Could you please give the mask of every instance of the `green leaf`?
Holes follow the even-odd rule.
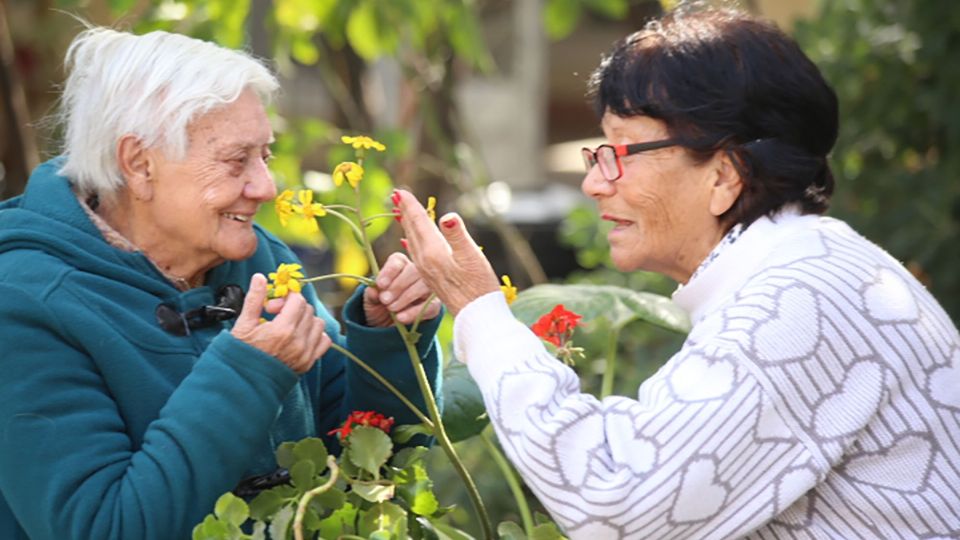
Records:
[[[342,507],[346,500],[346,496],[343,490],[332,486],[331,488],[314,496],[310,502],[310,506],[316,506],[320,515],[325,515],[330,511],[336,510]]]
[[[471,66],[482,72],[488,72],[493,69],[494,63],[484,42],[475,10],[473,10],[464,2],[447,2],[444,16],[447,29],[447,37],[457,56],[469,62]]]
[[[284,507],[277,512],[270,524],[268,530],[270,538],[274,540],[283,540],[287,538],[287,533],[294,518],[295,510],[292,505]]]
[[[411,504],[411,510],[416,514],[423,516],[430,516],[439,509],[439,503],[435,495],[432,491],[423,490],[417,492],[414,497],[414,500]]]
[[[316,473],[322,473],[327,467],[328,452],[322,440],[318,438],[311,437],[303,439],[296,443],[293,449],[293,454],[297,460],[302,460],[307,459],[314,463]]]
[[[293,450],[296,444],[295,442],[283,442],[277,449],[275,453],[278,466],[289,470],[297,460],[296,456],[294,455]]]
[[[350,15],[347,22],[346,31],[347,39],[350,45],[360,57],[366,60],[373,60],[383,54],[384,50],[377,18],[376,8],[373,2],[365,1],[355,8]]]
[[[413,464],[422,461],[429,451],[429,449],[421,446],[411,447],[400,449],[392,458],[390,464],[397,469],[404,469]]]
[[[562,540],[566,538],[554,522],[546,522],[535,526],[530,536],[530,540]]]
[[[266,524],[262,521],[256,521],[253,526],[251,536],[250,534],[249,540],[266,540]]]
[[[228,492],[218,498],[215,504],[214,512],[219,519],[225,522],[238,526],[242,525],[246,521],[249,516],[249,508],[246,502],[232,493]]]
[[[576,25],[580,15],[581,8],[579,0],[548,0],[543,9],[544,24],[547,34],[551,39],[558,40],[564,38],[572,32]]]
[[[427,528],[437,534],[438,538],[441,540],[476,540],[471,535],[452,526],[442,522],[434,520],[420,519],[419,522]]]
[[[272,489],[264,491],[259,494],[250,502],[249,507],[250,517],[255,520],[268,521],[286,501],[275,491]]]
[[[432,436],[434,431],[424,424],[407,424],[394,427],[391,434],[392,441],[398,444],[403,444],[409,441],[414,436],[420,434]]]
[[[459,362],[450,362],[444,370],[442,390],[444,408],[442,414],[442,419],[448,436],[452,442],[458,442],[479,434],[489,423],[481,392],[469,373],[466,366]]]
[[[210,513],[204,520],[193,529],[192,536],[193,540],[224,540],[230,538],[230,532],[227,524],[219,520]]]
[[[377,503],[389,500],[394,497],[396,487],[393,482],[385,480],[378,480],[376,481],[356,481],[351,484],[352,491],[367,501]]]
[[[562,304],[568,309],[582,316],[582,322],[587,323],[600,318],[608,320],[614,328],[621,328],[633,320],[640,319],[670,330],[682,333],[688,332],[690,327],[689,319],[686,313],[666,297],[610,285],[558,285],[549,284],[535,286],[520,292],[517,299],[511,306],[514,315],[524,324],[531,325],[558,304]]]
[[[316,468],[312,460],[308,459],[304,459],[296,462],[290,470],[290,475],[292,483],[299,491],[304,492],[314,487],[314,479],[316,472]]]
[[[358,534],[362,536],[367,537],[376,532],[383,531],[401,538],[406,538],[407,522],[407,514],[405,510],[396,504],[388,502],[382,502],[373,506],[364,513],[360,519],[358,525]]]
[[[378,478],[380,469],[386,462],[392,452],[393,445],[388,435],[378,428],[363,426],[359,426],[352,430],[348,438],[351,451],[349,455],[350,460],[357,466]]]
[[[319,533],[320,538],[338,538],[344,535],[353,534],[355,531],[353,525],[356,519],[357,512],[357,508],[351,504],[347,503],[342,507],[320,522]]]
[[[499,524],[497,528],[497,532],[501,540],[528,540],[524,530],[517,523],[509,521],[504,521]]]

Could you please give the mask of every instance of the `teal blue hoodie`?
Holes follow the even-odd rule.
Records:
[[[331,348],[308,373],[300,377],[275,358],[234,338],[229,332],[232,321],[179,338],[158,327],[154,309],[164,301],[184,312],[214,302],[214,292],[227,283],[247,288],[252,274],[272,272],[279,263],[298,262],[294,254],[281,242],[257,226],[259,248],[250,259],[222,264],[209,272],[204,286],[180,293],[143,255],[112,248],[85,214],[54,160],[41,165],[31,177],[24,195],[0,204],[0,537],[4,539],[188,539],[193,526],[210,512],[217,497],[235,486],[245,476],[273,471],[273,451],[280,442],[311,436],[325,436],[353,410],[375,410],[395,418],[398,424],[417,422],[415,416],[365,372]],[[359,292],[344,306],[345,336],[310,286],[303,292],[326,323],[329,335],[375,368],[422,408],[423,404],[408,358],[397,330],[366,328]],[[434,388],[439,384],[439,357],[434,338],[439,318],[424,323],[419,348]]]

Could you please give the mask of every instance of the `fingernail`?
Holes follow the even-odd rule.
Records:
[[[402,246],[405,250],[409,250],[409,245],[407,239],[401,237],[400,242]]]
[[[391,195],[391,199],[394,205],[398,205],[400,203],[401,197],[399,193],[395,190],[394,190]]]
[[[380,298],[381,303],[385,304],[388,303],[393,299],[391,294],[388,292],[383,292],[385,293],[381,293]]]
[[[447,220],[442,222],[442,225],[446,228],[451,229],[455,227],[456,225],[456,220],[455,218],[451,218]]]

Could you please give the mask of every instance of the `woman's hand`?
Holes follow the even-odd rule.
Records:
[[[421,277],[417,267],[403,254],[398,252],[390,255],[379,272],[376,281],[376,287],[369,287],[364,291],[363,304],[367,325],[373,327],[385,327],[393,324],[390,313],[395,313],[398,320],[404,324],[412,324],[419,313],[423,310],[422,320],[432,319],[439,314],[441,306],[440,301],[434,297],[425,308],[424,305],[430,297],[430,289]]]
[[[330,347],[331,340],[325,332],[325,321],[317,316],[313,307],[300,293],[292,293],[284,298],[272,299],[264,305],[267,295],[267,279],[259,273],[253,276],[240,314],[231,332],[234,337],[277,358],[298,374],[302,374],[309,370],[314,364]],[[267,312],[277,315],[272,321],[260,322],[261,313],[265,308]]]
[[[405,232],[409,253],[427,286],[436,294],[454,315],[475,299],[488,293],[500,290],[498,279],[489,262],[467,232],[460,217],[452,212],[441,217],[439,229],[431,220],[423,207],[412,194],[404,190],[397,190],[402,218],[401,223]]]

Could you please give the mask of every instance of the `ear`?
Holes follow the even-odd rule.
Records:
[[[721,216],[735,204],[743,189],[743,181],[729,154],[721,150],[716,155],[715,159],[713,183],[711,187],[709,210],[713,216]]]
[[[139,138],[130,134],[121,137],[117,144],[117,160],[120,171],[125,181],[126,187],[137,200],[149,200],[153,197],[152,170],[152,155]]]

